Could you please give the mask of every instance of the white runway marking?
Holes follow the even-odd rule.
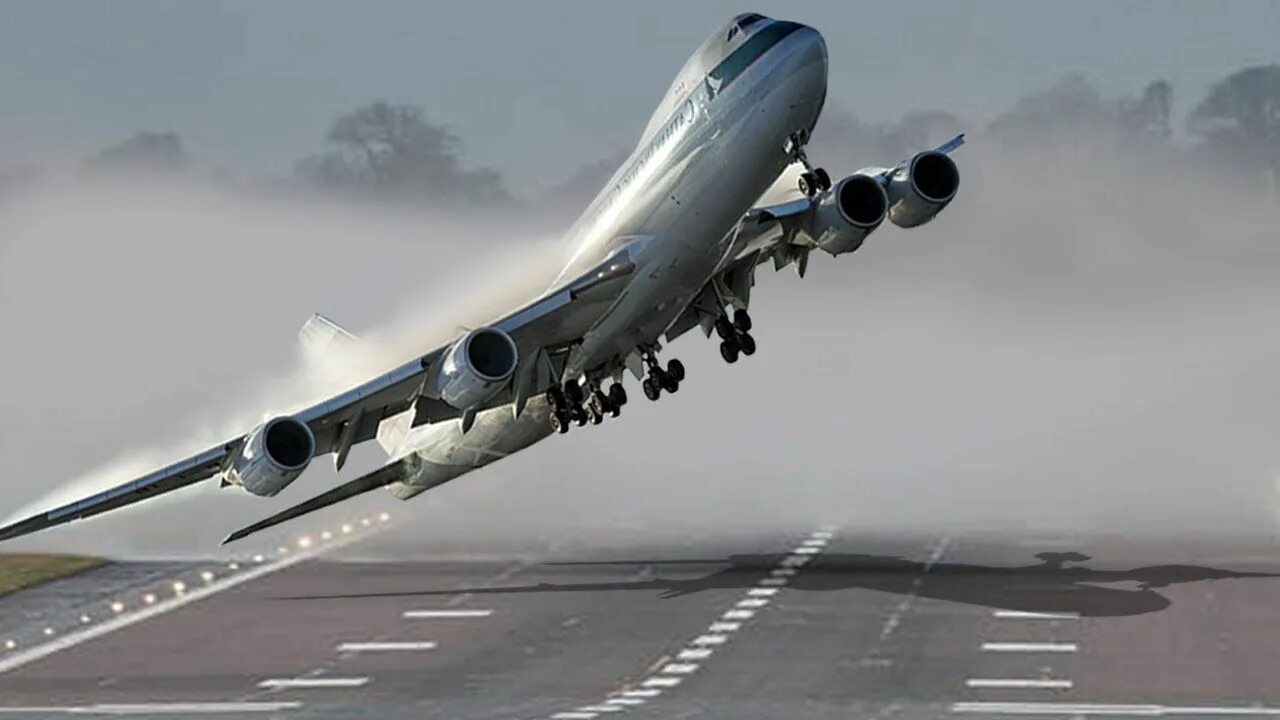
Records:
[[[682,660],[704,660],[710,657],[713,653],[712,648],[690,648],[682,650],[677,654],[677,659]]]
[[[209,702],[205,703],[169,703],[103,704],[80,706],[42,707],[0,707],[0,714],[10,714],[29,715],[38,713],[51,714],[132,716],[146,715],[181,716],[206,714],[257,713],[274,713],[302,708],[302,704],[298,702]]]
[[[385,652],[408,651],[423,651],[436,649],[437,643],[429,641],[419,642],[347,642],[337,645],[337,652]]]
[[[788,581],[788,579],[784,577],[768,577],[760,580],[758,584],[763,587],[780,587],[786,585]]]
[[[727,636],[722,634],[704,634],[692,640],[690,644],[695,645],[722,645],[728,640]]]
[[[995,610],[992,614],[994,618],[1003,619],[1035,619],[1058,620],[1079,620],[1079,613],[1069,613],[1065,612],[1061,613],[1034,612],[1011,610]]]
[[[50,641],[9,655],[0,661],[0,674],[16,669],[55,653],[172,611],[215,594],[278,571],[327,551],[368,536],[363,534],[340,542],[331,543],[305,553],[300,553],[272,563],[259,565],[235,575],[226,577],[214,583],[159,601],[149,593],[144,598],[146,606],[127,614],[122,614],[95,625],[85,626],[67,633]],[[122,613],[124,609],[122,605],[118,611],[113,605],[113,612]]]
[[[1130,704],[1052,703],[1017,702],[961,702],[951,705],[952,713],[973,713],[987,715],[1009,714],[1017,715],[1113,716],[1157,717],[1180,716],[1280,716],[1280,707],[1236,706],[1207,706],[1203,707]]]
[[[993,652],[1032,652],[1073,653],[1078,651],[1078,645],[1074,643],[1020,642],[984,642],[981,646],[982,651]]]
[[[570,711],[556,713],[551,716],[554,720],[591,720],[596,717],[596,713],[592,712]]]
[[[641,685],[651,688],[668,688],[677,686],[682,682],[682,678],[677,677],[657,676],[645,680]]]
[[[583,712],[606,713],[619,712],[624,710],[623,707],[616,705],[601,704],[597,705],[583,706],[577,710]]]
[[[769,600],[765,598],[747,598],[736,603],[736,606],[740,608],[761,608],[766,606],[769,604]]]
[[[1043,678],[1039,679],[1019,678],[994,678],[990,679],[980,678],[975,679],[971,678],[965,681],[966,687],[977,689],[983,688],[992,689],[1069,689],[1073,688],[1073,682],[1068,679]]]
[[[257,684],[259,688],[282,689],[352,688],[360,687],[368,683],[369,677],[304,677],[300,678],[276,678],[264,680]]]
[[[637,706],[645,703],[647,699],[641,698],[619,697],[614,697],[605,701],[606,704],[620,706]]]
[[[757,597],[770,597],[777,594],[780,591],[776,588],[754,588],[748,591],[748,596]]]
[[[754,616],[755,612],[751,610],[735,609],[724,613],[723,617],[728,620],[744,620],[749,619]]]
[[[792,552],[793,555],[816,555],[822,552],[822,548],[802,546],[794,549]]]
[[[697,671],[699,667],[698,663],[670,663],[663,667],[661,671],[662,673],[675,675],[690,674]]]
[[[401,616],[406,619],[449,619],[490,617],[494,612],[490,609],[477,609],[471,610],[457,609],[455,610],[415,610],[405,611]]]
[[[713,633],[724,633],[738,631],[741,627],[741,623],[737,622],[716,622],[709,626],[708,630]]]
[[[661,694],[661,690],[653,689],[638,689],[634,690],[629,690],[622,693],[622,697],[631,698],[653,698],[658,696]]]

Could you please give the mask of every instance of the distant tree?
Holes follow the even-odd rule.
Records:
[[[465,170],[458,159],[458,138],[444,126],[429,122],[421,109],[407,105],[394,105],[379,101],[338,117],[332,124],[326,138],[333,150],[303,160],[298,166],[298,173],[320,187],[370,192],[381,197],[419,200],[434,204],[463,200],[475,203],[491,203],[508,199],[499,174],[491,169]]]
[[[1172,85],[1163,79],[1148,84],[1139,98],[1127,98],[1120,101],[1119,109],[1120,119],[1126,131],[1133,134],[1155,138],[1166,139],[1171,135],[1170,117],[1173,99]]]
[[[105,148],[89,159],[86,164],[92,171],[137,171],[151,173],[168,173],[180,171],[186,168],[189,162],[181,137],[174,132],[140,132],[118,144]]]
[[[623,163],[629,154],[629,150],[621,150],[613,154],[582,166],[566,179],[548,190],[543,197],[543,202],[559,209],[583,209],[604,186]]]
[[[1280,64],[1243,69],[1214,84],[1205,98],[1193,109],[1188,118],[1188,129],[1200,137],[1212,152],[1280,174]]]

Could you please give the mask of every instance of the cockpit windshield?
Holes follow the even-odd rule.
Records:
[[[765,53],[788,36],[804,26],[796,23],[783,21],[777,21],[762,28],[744,42],[708,73],[708,77],[713,92],[718,93]]]

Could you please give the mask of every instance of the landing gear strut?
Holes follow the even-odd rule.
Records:
[[[798,179],[797,184],[801,193],[810,198],[831,188],[832,184],[830,177],[826,170],[822,168],[814,168],[805,154],[804,147],[809,139],[809,132],[803,129],[791,135],[784,144],[784,148],[791,156],[794,162],[800,162],[805,169]]]
[[[666,369],[662,368],[653,349],[649,348],[642,351],[642,358],[648,369],[648,375],[642,383],[642,388],[646,397],[652,401],[656,401],[661,396],[662,390],[672,394],[678,391],[680,383],[685,377],[685,369],[681,361],[677,359],[673,359],[668,362]]]

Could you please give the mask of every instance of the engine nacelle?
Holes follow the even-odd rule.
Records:
[[[959,184],[959,172],[953,160],[943,152],[927,151],[916,155],[906,164],[893,170],[889,178],[887,190],[889,201],[888,218],[897,226],[907,228],[919,226],[931,220],[955,197]]]
[[[518,360],[517,346],[508,334],[499,329],[490,327],[473,330],[455,343],[446,353],[432,377],[428,394],[433,395],[456,409],[464,410],[487,400],[509,381],[515,372]]]
[[[817,205],[811,216],[808,232],[819,248],[833,255],[851,252],[859,248],[867,236],[884,221],[888,208],[888,198],[879,181],[870,175],[858,173],[847,177],[837,182],[833,188],[817,198]]]
[[[307,425],[291,417],[283,416],[267,421],[250,432],[243,444],[241,451],[228,470],[226,477],[228,482],[243,486],[246,491],[259,496],[274,496],[298,478],[307,467],[315,454],[316,444],[314,436]]]

